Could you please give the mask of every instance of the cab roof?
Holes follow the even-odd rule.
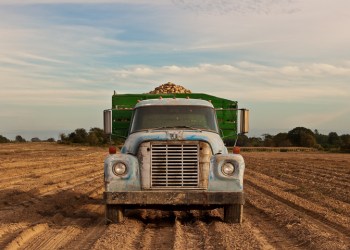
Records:
[[[143,100],[139,102],[135,105],[135,109],[136,108],[147,106],[158,106],[156,105],[163,106],[169,105],[188,106],[204,106],[208,107],[213,108],[213,106],[209,101],[197,99],[176,98],[175,98],[164,98],[160,99],[151,99]]]

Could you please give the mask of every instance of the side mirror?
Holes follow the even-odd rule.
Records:
[[[112,111],[110,110],[104,110],[103,115],[103,119],[104,133],[109,135],[112,134]]]
[[[243,134],[248,133],[249,131],[249,110],[245,109],[241,109],[240,112],[241,110],[240,117],[240,133]]]

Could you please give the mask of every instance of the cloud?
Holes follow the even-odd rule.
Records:
[[[169,65],[154,67],[143,65],[137,65],[119,68],[95,68],[93,74],[84,76],[84,71],[80,68],[81,77],[69,77],[58,75],[52,75],[50,79],[42,78],[42,75],[49,75],[54,68],[39,68],[37,73],[20,74],[20,70],[14,71],[7,71],[0,67],[3,88],[0,94],[0,103],[24,104],[29,103],[37,105],[80,105],[106,102],[105,98],[111,95],[113,89],[120,93],[144,93],[149,91],[161,84],[169,81],[183,85],[195,92],[203,92],[225,97],[230,99],[237,98],[246,102],[253,101],[284,101],[289,102],[320,98],[337,99],[350,99],[348,80],[350,76],[350,65],[311,64],[276,66],[268,66],[245,61],[232,64],[201,64],[193,66]],[[72,65],[63,64],[62,70]]]
[[[348,82],[350,75],[350,67],[346,65],[314,64],[289,65],[276,67],[247,62],[246,61],[233,64],[201,64],[197,66],[186,67],[177,65],[163,66],[162,67],[132,66],[114,71],[116,81],[133,82],[139,82],[141,76],[143,81],[160,84],[156,79],[164,79],[164,82],[171,81],[181,83],[195,92],[209,92],[227,97],[231,95],[228,90],[235,91],[241,99],[259,101],[269,100],[280,101],[289,101],[306,100],[310,98],[350,98],[350,92],[344,90],[349,89]]]
[[[276,12],[293,13],[299,11],[296,4],[296,0],[241,0],[239,1],[225,0],[172,0],[173,3],[180,8],[193,12],[200,13],[222,14],[229,13],[239,13],[243,14],[250,13],[268,14]]]

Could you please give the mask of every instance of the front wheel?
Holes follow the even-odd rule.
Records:
[[[123,221],[124,219],[124,210],[122,206],[118,205],[107,204],[106,207],[105,215],[106,217],[106,224],[115,223],[119,223]]]
[[[242,223],[243,215],[243,205],[239,204],[233,204],[231,205],[226,205],[224,208],[224,221],[227,223]]]

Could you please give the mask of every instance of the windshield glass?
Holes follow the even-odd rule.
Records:
[[[136,109],[134,115],[131,129],[131,133],[141,130],[154,129],[162,129],[181,128],[207,130],[218,132],[215,112],[213,108],[202,106],[148,106],[146,107],[141,107]]]

